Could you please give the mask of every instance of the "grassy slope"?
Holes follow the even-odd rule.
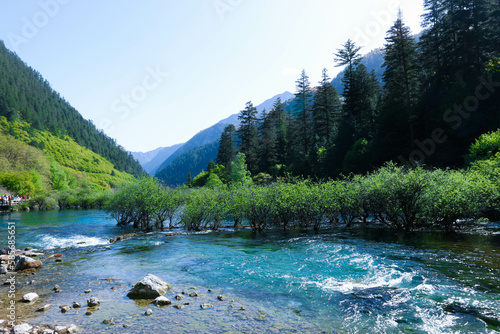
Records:
[[[43,167],[55,162],[59,167],[67,171],[79,181],[80,185],[84,184],[99,189],[107,189],[121,186],[135,180],[132,175],[116,170],[113,165],[108,160],[86,148],[79,145],[69,136],[57,137],[49,132],[37,130],[32,127],[27,123],[22,121],[8,122],[5,117],[0,117],[0,134],[6,139],[12,142],[17,141],[25,145],[30,144],[30,148],[24,148],[25,151],[33,151],[34,147],[42,148],[46,161],[42,161],[33,168],[20,165],[10,167],[17,170],[37,170],[46,180],[50,180],[50,172],[48,173],[47,168]]]

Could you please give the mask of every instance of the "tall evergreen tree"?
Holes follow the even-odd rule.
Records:
[[[406,113],[405,121],[397,125],[404,129],[407,123],[410,136],[410,141],[409,146],[414,150],[415,142],[415,130],[414,126],[415,116],[415,107],[418,101],[419,87],[418,69],[417,65],[418,59],[417,45],[415,40],[412,36],[410,29],[404,24],[401,11],[400,10],[398,17],[393,26],[389,29],[386,39],[387,43],[385,46],[384,65],[385,69],[384,76],[386,97],[385,102],[386,109],[396,109],[396,112],[401,115]],[[393,122],[397,119],[401,119],[401,116],[393,118]]]
[[[238,145],[238,151],[245,155],[248,168],[251,173],[255,173],[258,172],[259,156],[259,139],[257,125],[257,109],[253,106],[252,102],[247,102],[245,109],[241,111],[238,117],[240,121],[240,126],[237,131]]]
[[[286,164],[287,159],[288,155],[288,141],[287,136],[289,115],[287,114],[285,106],[279,97],[273,105],[273,107],[269,114],[269,118],[273,121],[274,128],[276,135],[276,164]]]
[[[270,173],[272,168],[277,164],[277,133],[275,125],[275,120],[273,119],[274,113],[268,113],[264,110],[262,114],[262,119],[259,125],[260,145],[260,171]]]
[[[312,91],[310,85],[309,78],[304,70],[303,70],[300,77],[296,82],[296,87],[297,91],[295,94],[294,106],[295,116],[295,130],[296,140],[295,148],[296,152],[304,158],[309,154],[310,148],[310,140],[312,136],[311,127]]]
[[[219,148],[216,160],[216,163],[225,166],[227,171],[230,169],[231,163],[236,155],[237,152],[235,139],[236,137],[236,129],[234,125],[230,124],[225,127],[221,136]]]
[[[337,57],[333,60],[337,63],[336,67],[346,66],[343,78],[342,79],[344,90],[342,94],[344,98],[344,104],[343,108],[345,113],[348,115],[356,113],[355,101],[356,99],[356,92],[353,86],[354,84],[354,76],[356,68],[361,63],[362,57],[358,54],[362,47],[358,47],[352,40],[348,39],[348,41],[343,45],[343,49],[339,49],[335,55]]]
[[[330,77],[328,75],[326,67],[322,73],[322,80],[318,83],[320,84],[317,88],[314,96],[313,113],[313,117],[314,133],[317,141],[322,145],[330,146],[332,141],[334,128],[341,115],[341,103],[336,90],[332,85]]]

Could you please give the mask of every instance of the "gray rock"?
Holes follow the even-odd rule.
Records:
[[[78,328],[75,324],[71,324],[67,329],[67,333],[70,334],[77,333],[79,329]]]
[[[163,296],[160,296],[155,299],[153,303],[157,306],[167,306],[172,304],[172,301],[171,301],[167,298]]]
[[[0,334],[11,334],[11,330],[5,327],[0,327]]]
[[[185,297],[183,295],[179,294],[177,294],[174,298],[179,301],[183,299]]]
[[[103,320],[104,325],[105,324],[109,324],[114,323],[114,319],[112,318],[108,319]]]
[[[175,304],[177,305],[173,305],[173,307],[179,310],[185,307],[184,305],[180,304]]]
[[[55,288],[54,286],[53,290],[55,293],[59,293],[61,290],[59,286],[60,285],[55,285]]]
[[[22,324],[14,326],[13,331],[14,334],[29,334],[29,333],[33,327],[28,324],[24,323],[25,324]]]
[[[222,295],[218,295],[217,298],[219,301],[222,301],[226,298]]]
[[[72,306],[75,310],[76,309],[81,308],[81,304],[80,304],[76,302],[74,302]]]
[[[91,297],[91,298],[87,300],[87,304],[89,307],[93,307],[101,305],[100,304],[100,302],[97,297]]]
[[[151,309],[147,309],[145,313],[146,316],[149,316],[153,314],[153,311]]]
[[[44,312],[48,311],[51,307],[51,305],[49,304],[47,304],[42,307],[36,310],[36,312]]]
[[[66,313],[71,310],[71,306],[67,305],[63,305],[58,307],[60,308],[62,313]]]
[[[42,266],[42,262],[38,260],[36,260],[27,256],[21,255],[17,255],[14,260],[16,265],[15,267],[15,271],[19,271],[29,269],[33,269],[38,268]]]
[[[152,299],[157,297],[162,296],[170,289],[170,285],[168,284],[160,278],[152,274],[148,274],[148,275],[144,277],[138,282],[134,286],[129,292],[127,296],[132,299]]]
[[[190,297],[198,297],[198,294],[196,292],[192,292],[187,295]]]
[[[34,293],[27,293],[29,294],[25,294],[22,299],[23,302],[27,302],[29,303],[34,301],[38,299],[39,298],[38,294]]]
[[[93,291],[90,289],[86,289],[88,290],[84,290],[84,293],[90,293]]]
[[[54,330],[53,330],[49,328],[45,329],[44,330],[41,334],[55,334]]]
[[[1,265],[0,266],[0,274],[7,274],[8,270],[7,271],[8,266],[3,264]]]
[[[201,309],[206,309],[211,308],[214,306],[211,304],[202,304],[200,305]]]

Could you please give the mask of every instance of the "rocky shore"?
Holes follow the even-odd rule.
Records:
[[[55,323],[64,323],[64,315],[81,313],[84,318],[101,314],[101,318],[96,316],[96,321],[104,326],[116,326],[125,329],[135,325],[115,315],[102,320],[102,316],[112,314],[112,310],[105,310],[108,305],[92,294],[97,292],[90,288],[82,291],[63,291],[59,285],[53,283],[56,279],[46,283],[36,281],[36,277],[50,275],[57,276],[58,266],[64,264],[63,254],[56,253],[48,255],[28,247],[23,249],[0,249],[1,271],[0,280],[4,283],[0,288],[0,307],[7,311],[0,313],[0,334],[65,334],[81,332],[86,333],[85,325],[75,321],[79,325],[71,324],[41,324],[36,322],[36,317],[55,308],[60,317],[55,316]],[[233,305],[234,300],[227,300],[223,294],[216,294],[210,289],[199,287],[178,288],[171,292],[172,286],[156,275],[148,274],[141,279],[128,290],[126,285],[118,284],[111,278],[99,280],[111,284],[111,288],[98,285],[101,293],[103,289],[126,296],[143,309],[143,317],[155,317],[158,309],[170,307],[180,311],[186,308],[205,310],[214,308],[214,304],[237,311],[244,311],[245,307]],[[16,305],[13,318],[9,313],[8,307],[12,304]],[[18,289],[14,299],[9,298],[10,289]],[[64,303],[49,303],[55,299],[69,301]],[[122,240],[133,235],[127,235],[118,238],[110,243]],[[54,297],[62,292],[67,294],[63,296]],[[82,304],[82,298],[86,298],[86,304]],[[68,302],[75,299],[81,302]],[[93,285],[101,282],[92,282]],[[140,314],[131,314],[132,317]]]

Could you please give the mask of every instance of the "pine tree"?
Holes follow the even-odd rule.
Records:
[[[410,147],[414,150],[415,140],[415,131],[414,127],[415,107],[418,101],[419,87],[418,69],[417,65],[418,59],[417,46],[416,42],[412,36],[410,29],[404,24],[401,11],[400,10],[398,17],[393,26],[389,29],[386,39],[387,43],[385,46],[384,64],[385,70],[384,75],[386,98],[385,104],[387,108],[395,108],[399,114],[407,113],[405,120],[402,124],[397,124],[403,128],[407,123],[410,136]]]
[[[356,46],[352,40],[348,39],[348,41],[343,45],[343,49],[339,49],[335,55],[337,57],[333,60],[338,64],[336,66],[338,67],[347,65],[342,81],[344,86],[344,90],[342,94],[344,98],[344,103],[343,110],[348,114],[355,113],[355,107],[354,105],[356,97],[355,96],[356,93],[353,87],[354,81],[354,74],[357,67],[360,63],[362,58],[359,54],[361,47]]]
[[[276,150],[277,154],[276,159],[276,163],[281,165],[286,164],[287,159],[288,155],[288,141],[287,137],[289,116],[283,103],[279,97],[273,105],[273,107],[269,113],[269,117],[272,121],[274,126],[274,130],[276,134]]]
[[[247,102],[245,109],[241,111],[238,117],[240,121],[240,126],[237,131],[238,145],[238,151],[245,154],[247,166],[250,172],[254,173],[258,172],[258,168],[259,158],[258,154],[259,150],[259,141],[257,125],[257,109],[253,106],[252,102]]]
[[[303,70],[300,77],[296,82],[297,91],[295,94],[294,106],[295,116],[295,131],[296,139],[295,150],[301,155],[303,159],[309,154],[310,148],[310,142],[312,135],[311,117],[312,105],[312,93],[310,85],[309,78],[304,70]]]
[[[313,117],[314,133],[317,141],[323,145],[330,146],[332,141],[334,128],[341,115],[341,103],[336,90],[332,85],[326,69],[323,69],[322,78],[314,96],[313,113]]]
[[[216,163],[225,166],[227,171],[229,170],[232,162],[237,153],[235,140],[236,136],[236,129],[234,125],[230,124],[225,127],[221,136],[219,148],[216,160]]]
[[[272,167],[274,167],[277,163],[277,141],[276,134],[275,123],[273,119],[274,114],[268,113],[264,110],[262,114],[262,119],[259,125],[260,145],[260,166],[259,170],[262,172],[270,173]]]

